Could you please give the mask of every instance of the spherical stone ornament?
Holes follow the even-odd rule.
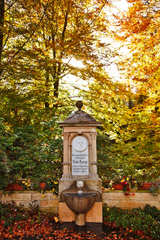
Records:
[[[76,103],[76,107],[77,107],[80,112],[83,105],[83,102],[81,101],[77,101]]]

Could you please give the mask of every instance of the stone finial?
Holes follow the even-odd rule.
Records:
[[[76,107],[77,107],[80,112],[83,105],[83,102],[81,101],[77,101],[76,103]]]
[[[83,105],[83,102],[79,100],[79,101],[76,102],[76,106],[78,109],[78,111],[76,111],[70,114],[67,119],[66,119],[62,122],[60,122],[60,126],[73,125],[71,126],[78,124],[82,124],[84,127],[84,124],[87,124],[88,127],[89,125],[96,126],[100,126],[101,124],[102,123],[98,122],[91,116],[87,113],[82,110],[81,109]]]

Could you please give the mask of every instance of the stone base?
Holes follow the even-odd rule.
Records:
[[[86,224],[87,223],[101,223],[103,222],[102,209],[102,202],[95,202],[93,206],[87,213],[85,217]],[[68,207],[65,202],[59,202],[59,217],[60,221],[64,223],[67,222],[75,222],[75,213],[72,212]]]
[[[77,214],[75,218],[75,221],[76,225],[81,226],[85,226],[85,214]]]
[[[103,224],[101,223],[86,223],[86,225],[84,226],[78,226],[74,224],[76,223],[72,222],[65,222],[60,225],[60,229],[64,229],[65,228],[69,230],[73,230],[75,232],[80,233],[78,232],[83,233],[83,232],[85,233],[89,231],[91,232],[95,232],[95,233],[99,238],[97,239],[104,239]]]

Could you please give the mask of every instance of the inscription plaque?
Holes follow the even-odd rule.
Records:
[[[72,141],[72,175],[74,176],[78,175],[79,176],[88,175],[88,141],[86,137],[82,136],[76,136]]]

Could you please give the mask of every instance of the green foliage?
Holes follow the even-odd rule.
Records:
[[[14,140],[14,136],[9,133],[9,131],[7,131],[6,127],[2,118],[0,120],[0,189],[5,186],[7,186],[9,178],[9,166],[10,162],[8,160],[7,152],[10,146],[12,146]]]
[[[144,208],[144,210],[145,214],[149,214],[150,215],[157,221],[159,221],[160,219],[160,211],[154,206],[146,205]]]
[[[19,221],[22,220],[26,220],[28,216],[25,214],[24,213],[24,208],[21,206],[18,207],[13,203],[4,204],[0,202],[0,217],[1,221],[4,221],[5,227],[7,227],[13,224],[15,220]],[[18,211],[18,215],[17,213]]]
[[[4,124],[1,120],[0,145],[0,154],[1,162],[0,160],[1,168],[1,188],[4,188],[8,182],[14,182],[22,178],[40,179],[43,176],[56,180],[61,176],[62,147],[61,130],[58,125],[57,120],[54,116],[50,121],[46,121],[40,122],[39,126],[28,125],[21,127],[16,126],[12,128],[12,132],[6,129]]]
[[[32,178],[41,178],[42,176],[46,176],[58,179],[61,173],[61,167],[60,169],[61,164],[62,148],[61,129],[59,129],[56,123],[54,117],[51,121],[47,122],[41,122],[39,130],[31,126],[26,126],[22,128],[15,128],[14,131],[16,138],[13,145],[8,154],[9,158],[13,160],[12,163],[10,173],[13,176],[17,175],[21,178],[25,178],[29,177]]]
[[[115,143],[114,140],[109,139],[109,136],[106,134],[101,130],[98,131],[97,140],[97,149],[98,173],[102,180],[103,186],[107,186],[108,182],[117,176],[118,176],[117,169],[119,169],[119,165],[118,163],[113,156],[113,151]]]
[[[109,208],[106,206],[104,208],[104,220],[107,221],[114,223],[117,227],[121,227],[126,228],[124,229],[130,228],[134,231],[142,231],[147,235],[151,236],[154,239],[160,239],[160,221],[159,223],[160,216],[160,212],[156,207],[152,207],[148,205],[146,205],[144,209],[138,208],[137,208],[130,210],[125,210],[118,208],[115,207]]]
[[[102,123],[101,138],[104,139],[103,144],[103,148],[100,149],[101,153],[98,157],[101,161],[103,154],[103,161],[104,167],[111,163],[112,163],[112,170],[117,169],[123,169],[121,173],[125,176],[131,176],[134,178],[139,178],[139,181],[150,180],[150,181],[156,179],[159,175],[160,171],[159,152],[159,144],[160,140],[159,135],[159,122],[158,113],[154,113],[154,108],[149,108],[147,96],[143,96],[140,102],[140,96],[138,91],[134,93],[124,84],[112,83],[109,77],[104,76],[104,78],[95,80],[94,83],[89,84],[89,91],[85,94],[86,104],[89,110],[96,119]],[[143,179],[141,179],[142,174],[138,174],[144,172]],[[108,143],[106,140],[106,135],[108,139]]]
[[[1,170],[0,179],[1,177],[0,185],[0,189],[4,189],[8,183],[16,182],[22,179],[29,179],[35,183],[33,187],[37,188],[38,183],[36,182],[41,178],[47,177],[53,184],[48,184],[48,189],[51,189],[51,185],[53,185],[57,192],[57,184],[54,184],[60,177],[62,168],[61,164],[62,160],[62,129],[59,127],[58,122],[66,117],[72,110],[73,103],[68,96],[67,91],[61,91],[59,98],[59,104],[55,107],[45,109],[40,96],[27,93],[19,94],[17,91],[4,89],[0,92],[1,98],[0,114],[2,117],[0,123],[0,162]]]

